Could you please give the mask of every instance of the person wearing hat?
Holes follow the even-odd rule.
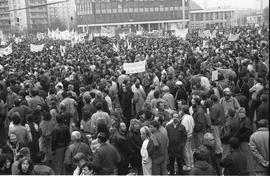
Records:
[[[231,109],[237,111],[240,109],[240,105],[236,98],[232,96],[232,93],[230,89],[229,88],[225,88],[223,92],[224,94],[224,98],[223,96],[220,100],[220,104],[223,105],[225,114],[225,118],[226,118],[228,114],[228,110]]]
[[[107,134],[103,132],[99,132],[97,136],[100,146],[95,153],[93,157],[93,160],[89,162],[90,167],[93,168],[93,169],[97,175],[116,175],[117,173],[117,166],[121,159],[120,155],[116,148],[112,145],[106,142],[108,138]]]
[[[81,141],[81,133],[78,131],[73,131],[71,135],[71,138],[72,144],[69,145],[65,153],[65,157],[64,162],[67,174],[73,174],[71,173],[75,170],[76,166],[73,162],[73,158],[78,152],[83,153],[89,159],[92,154],[91,150],[88,145],[82,142]]]
[[[180,100],[185,100],[186,102],[188,98],[188,94],[186,90],[185,89],[184,85],[182,81],[176,81],[175,86],[176,84],[176,87],[173,94],[174,96],[174,98],[176,102]]]

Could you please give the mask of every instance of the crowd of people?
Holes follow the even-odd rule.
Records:
[[[24,37],[20,43],[10,39],[8,43],[12,43],[12,54],[1,57],[0,82],[0,174],[9,175],[120,175],[134,174],[145,175],[269,175],[269,133],[268,129],[269,111],[269,26],[253,27],[239,27],[219,28],[215,38],[200,38],[197,31],[189,32],[185,40],[172,37],[159,37],[133,36],[128,37],[132,47],[126,45],[126,39],[98,37],[72,46],[69,41],[52,40],[47,38],[39,40],[33,37]],[[129,74],[123,68],[123,63],[131,63],[146,60],[146,71],[141,73]],[[29,47],[32,43],[46,45],[41,52],[31,52]],[[227,41],[229,34],[240,34],[239,39],[235,41]],[[218,71],[217,79],[212,77],[214,71]],[[64,54],[59,48],[66,45]],[[113,49],[117,42],[119,50]]]

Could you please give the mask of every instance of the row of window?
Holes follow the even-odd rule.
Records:
[[[98,14],[102,14],[119,13],[130,13],[147,12],[159,12],[178,11],[182,11],[183,9],[182,7],[175,6],[173,7],[148,7],[142,8],[144,7],[138,8],[97,8],[95,9],[97,15]],[[82,7],[77,10],[77,14],[79,15],[94,14],[93,10],[95,10],[92,7],[84,8]],[[186,10],[188,9],[186,8],[184,9]]]
[[[193,21],[197,21],[212,20],[220,20],[227,19],[231,18],[231,12],[210,12],[208,13],[199,13],[191,14],[191,20]]]

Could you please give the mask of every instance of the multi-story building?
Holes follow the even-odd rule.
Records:
[[[176,26],[179,28],[185,28],[189,21],[189,0],[75,0],[76,5],[77,23],[78,28],[84,31],[99,31],[101,26],[108,26],[122,28],[128,28],[134,31],[142,29],[146,31],[159,30],[159,29],[170,30],[172,26]]]
[[[10,19],[9,14],[8,10],[9,12],[8,0],[0,0],[0,30],[4,32],[4,33],[8,33],[6,32],[10,31]]]
[[[48,15],[49,23],[50,25],[57,22],[61,22],[65,27],[65,28],[70,29],[75,27],[76,21],[76,15],[75,0],[69,0],[62,2],[53,4],[48,6]]]
[[[13,32],[23,32],[32,33],[43,32],[47,31],[48,23],[47,1],[48,0],[9,0],[10,18],[10,23],[12,31]]]
[[[211,27],[217,27],[215,26],[223,27],[235,25],[234,15],[235,11],[236,10],[224,8],[208,9],[204,9],[196,3],[193,1],[191,1],[190,10],[190,29],[201,29]]]

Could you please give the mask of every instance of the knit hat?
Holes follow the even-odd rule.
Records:
[[[223,92],[225,93],[223,94],[230,95],[231,95],[232,92],[231,91],[229,88],[225,88]]]

